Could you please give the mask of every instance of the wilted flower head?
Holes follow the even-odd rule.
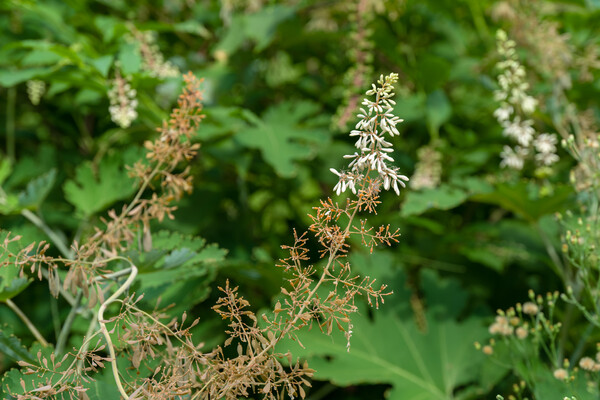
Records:
[[[398,74],[392,73],[384,78],[382,74],[377,82],[379,86],[373,84],[371,89],[365,93],[369,96],[375,96],[375,100],[364,99],[362,105],[366,108],[361,108],[358,117],[362,119],[356,124],[355,129],[351,131],[350,136],[358,137],[355,146],[360,151],[343,157],[353,160],[349,163],[350,172],[341,172],[332,168],[331,171],[338,176],[339,180],[334,189],[338,195],[348,188],[356,195],[358,187],[371,172],[377,172],[378,176],[377,181],[387,190],[391,188],[399,195],[399,185],[405,187],[405,181],[409,181],[407,176],[398,174],[399,168],[391,166],[387,163],[395,161],[389,154],[393,151],[392,144],[385,139],[385,132],[391,137],[399,134],[396,125],[403,121],[392,113],[395,102],[391,99],[394,95],[392,85],[398,81]]]
[[[592,358],[588,357],[584,357],[579,361],[579,365],[582,369],[590,371],[594,370],[596,364]]]
[[[559,380],[563,380],[567,379],[569,375],[567,370],[566,370],[563,368],[559,368],[554,371],[553,374],[554,377]]]
[[[538,305],[532,302],[525,302],[522,307],[523,313],[530,315],[534,315],[538,313],[539,312],[539,308]]]

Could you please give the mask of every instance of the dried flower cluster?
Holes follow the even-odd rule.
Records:
[[[31,399],[52,398],[60,393],[68,394],[73,398],[86,398],[82,383],[93,379],[93,374],[107,362],[111,363],[118,388],[125,398],[147,398],[156,387],[151,385],[138,387],[134,394],[128,393],[122,384],[116,361],[116,349],[111,340],[108,325],[120,321],[127,321],[124,336],[132,347],[132,361],[137,360],[144,351],[151,351],[146,347],[138,348],[135,344],[163,347],[170,336],[182,342],[189,339],[188,329],[182,329],[178,324],[159,322],[167,316],[157,311],[149,314],[135,308],[134,296],[119,299],[133,282],[137,273],[137,267],[120,255],[137,237],[142,237],[142,246],[147,252],[152,245],[149,227],[150,219],[162,220],[165,215],[172,218],[172,211],[176,208],[171,203],[192,189],[190,171],[174,172],[179,164],[194,157],[199,146],[190,140],[203,116],[199,87],[200,81],[190,74],[184,77],[186,86],[170,119],[159,129],[160,135],[156,141],[145,143],[148,149],[147,160],[138,162],[131,170],[132,175],[139,179],[139,190],[132,202],[119,213],[110,210],[104,229],[97,228],[87,241],[81,244],[75,243],[64,257],[52,257],[47,255],[48,243],[31,244],[16,254],[10,253],[9,246],[12,241],[19,240],[18,236],[7,236],[2,245],[3,252],[8,253],[8,257],[0,266],[15,265],[20,268],[22,276],[27,272],[48,280],[51,293],[56,296],[60,295],[71,304],[73,312],[81,312],[91,319],[88,334],[81,348],[74,352],[67,353],[61,362],[48,366],[49,357],[43,357],[38,365],[21,363],[45,380],[46,384],[19,395],[17,399]],[[161,378],[172,385],[177,381],[170,382],[168,377],[175,374],[169,367],[177,364],[181,370],[181,359],[172,354],[172,363],[165,357]],[[113,318],[103,318],[109,304],[120,301],[123,312]],[[110,283],[123,276],[128,276],[126,280],[109,297]],[[161,190],[153,192],[149,199],[143,197],[147,189],[157,183]],[[68,269],[64,281],[60,282],[58,271],[59,266]],[[101,302],[97,314],[79,310],[84,306],[90,309]],[[105,345],[99,341],[92,347],[93,339],[101,334],[105,337]],[[56,353],[61,354],[65,345],[57,342]],[[108,351],[109,357],[100,356],[104,351]],[[153,332],[154,340],[148,338],[149,332]],[[131,338],[145,338],[140,343]]]
[[[518,170],[523,169],[526,159],[535,153],[536,164],[540,167],[550,166],[559,160],[556,154],[556,146],[557,140],[554,134],[543,133],[538,135],[533,125],[534,121],[528,118],[537,108],[538,100],[526,93],[529,88],[524,67],[519,63],[515,48],[515,42],[509,39],[504,31],[500,30],[497,33],[498,52],[502,59],[496,66],[502,71],[498,78],[498,82],[500,89],[495,91],[494,97],[500,104],[499,108],[495,110],[494,115],[503,128],[503,134],[517,142],[516,147],[505,146],[501,154],[501,167],[507,167]]]
[[[115,78],[108,92],[108,96],[110,101],[109,111],[113,122],[114,122],[122,128],[128,128],[138,115],[136,110],[138,103],[136,96],[137,94],[136,90],[131,87],[130,78],[122,77],[117,67],[115,71]]]
[[[375,96],[375,100],[364,99],[361,104],[366,108],[360,108],[360,112],[357,116],[362,119],[356,124],[355,129],[351,131],[350,136],[358,138],[354,146],[360,151],[343,157],[352,160],[349,165],[350,170],[340,172],[332,168],[330,170],[340,178],[334,189],[338,195],[348,188],[355,194],[372,172],[379,175],[370,182],[374,186],[382,185],[385,190],[392,188],[399,196],[399,186],[406,187],[405,182],[409,179],[404,175],[399,174],[399,168],[391,166],[387,163],[395,161],[389,154],[393,151],[392,144],[385,139],[385,132],[392,137],[400,134],[395,126],[403,120],[393,114],[393,84],[397,82],[398,74],[390,74],[384,78],[382,74],[377,82],[379,86],[373,84],[371,89],[365,93],[369,96]]]

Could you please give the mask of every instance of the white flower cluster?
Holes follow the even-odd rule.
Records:
[[[515,48],[515,41],[509,40],[505,31],[497,30],[497,51],[503,59],[496,65],[502,72],[498,77],[498,83],[501,88],[493,93],[496,101],[500,102],[500,106],[495,110],[494,115],[503,128],[503,134],[517,142],[516,147],[505,146],[500,155],[502,159],[500,166],[519,170],[523,168],[526,158],[535,152],[535,161],[538,166],[547,167],[560,160],[556,154],[556,135],[545,133],[538,135],[533,125],[533,120],[526,118],[536,110],[539,101],[526,93],[529,88],[524,67],[519,63]]]
[[[399,186],[406,187],[404,181],[408,181],[408,177],[398,174],[399,168],[391,166],[387,163],[395,161],[389,154],[393,151],[392,144],[385,140],[384,134],[387,133],[392,137],[399,134],[396,125],[403,121],[392,113],[395,102],[391,99],[394,95],[392,85],[398,81],[398,74],[392,73],[384,78],[382,74],[377,82],[379,86],[373,84],[371,89],[366,92],[366,96],[375,96],[375,100],[364,99],[362,105],[367,108],[361,108],[358,116],[361,120],[356,125],[349,135],[358,138],[354,146],[360,151],[343,157],[352,160],[349,165],[350,171],[338,171],[333,168],[329,169],[340,178],[334,189],[338,195],[349,188],[356,195],[358,185],[373,171],[378,173],[380,182],[387,191],[391,188],[399,195]]]
[[[26,82],[26,86],[27,94],[30,100],[33,105],[38,105],[41,99],[44,94],[46,89],[46,85],[44,81],[38,80],[30,80]]]
[[[108,95],[110,102],[109,111],[113,122],[114,122],[122,128],[128,128],[138,115],[136,110],[138,103],[136,96],[136,90],[132,88],[127,78],[122,78],[118,72],[112,86],[108,93]]]

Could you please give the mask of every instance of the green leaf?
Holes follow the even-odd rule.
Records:
[[[440,126],[450,119],[452,112],[452,108],[448,99],[442,90],[437,90],[427,96],[426,111],[426,115],[427,125],[430,133],[434,135],[438,134]]]
[[[138,280],[139,284],[139,291],[145,293],[149,299],[154,299],[160,296],[166,303],[175,304],[177,308],[186,309],[205,299],[210,294],[210,283],[215,279],[217,270],[221,265],[227,252],[213,244],[207,245],[204,239],[168,231],[160,231],[152,235],[152,251],[143,253],[130,255],[139,268]]]
[[[108,73],[113,62],[113,56],[111,55],[106,55],[101,57],[93,59],[89,62],[103,77],[107,77]]]
[[[408,191],[401,211],[402,216],[420,215],[431,209],[446,210],[453,208],[461,204],[467,200],[468,196],[467,192],[459,188],[447,185],[443,185],[438,188],[426,189],[419,192],[415,191]]]
[[[136,188],[133,181],[128,176],[124,166],[127,159],[138,158],[132,155],[139,151],[128,151],[122,157],[118,153],[114,153],[102,159],[97,168],[97,173],[91,162],[85,162],[77,167],[75,179],[69,180],[64,184],[63,189],[65,194],[65,198],[72,204],[82,213],[87,216],[92,215],[107,208],[115,202],[129,197],[135,192]]]
[[[108,16],[103,15],[99,15],[94,18],[94,24],[99,32],[102,34],[103,41],[106,43],[111,41],[115,34],[117,27],[121,24],[118,19]]]
[[[8,357],[14,361],[22,361],[33,362],[34,358],[33,357],[21,342],[21,340],[13,334],[9,327],[6,326],[0,329],[0,353],[4,356]]]
[[[218,248],[215,244],[207,245],[204,239],[167,231],[160,231],[153,235],[152,245],[153,249],[150,256],[153,261],[150,265],[142,258],[141,263],[139,278],[142,289],[146,289],[166,285],[181,280],[186,280],[190,278],[207,275],[217,264],[223,260],[226,254],[226,250]]]
[[[300,102],[284,102],[270,108],[265,113],[262,120],[254,127],[247,130],[238,132],[235,136],[236,140],[246,146],[259,149],[267,163],[271,165],[281,177],[291,177],[296,174],[296,161],[309,159],[313,157],[318,146],[324,146],[329,140],[328,130],[320,127],[321,120],[313,117],[319,110],[319,106],[311,102],[302,101]]]
[[[256,41],[256,51],[260,51],[266,48],[271,42],[276,31],[277,26],[294,15],[295,11],[294,7],[283,5],[274,5],[272,6],[262,7],[258,12],[246,16],[246,33],[248,36]]]
[[[560,211],[567,205],[568,201],[572,196],[573,190],[570,185],[555,185],[553,195],[542,197],[535,192],[535,188],[527,182],[522,181],[513,185],[502,183],[496,184],[496,191],[474,195],[472,199],[479,202],[493,204],[500,206],[531,222],[535,222],[545,215],[551,214]]]
[[[0,160],[0,186],[2,185],[11,173],[12,171],[12,164],[7,158],[3,158],[5,159]]]
[[[47,66],[46,68],[40,67],[37,68],[32,68],[20,70],[0,70],[0,86],[11,87],[18,84],[32,79],[38,77],[45,76],[53,70]]]
[[[25,190],[18,195],[20,209],[35,209],[39,207],[48,195],[54,184],[56,177],[56,169],[51,169],[51,170],[28,183]]]
[[[484,339],[488,335],[480,319],[471,319],[458,323],[451,320],[439,321],[428,316],[427,321],[428,330],[424,334],[418,329],[412,318],[404,321],[384,308],[374,312],[374,321],[369,320],[365,309],[358,315],[352,317],[353,328],[350,351],[348,353],[346,340],[341,332],[336,332],[330,337],[315,329],[300,332],[299,339],[305,349],[290,341],[286,342],[278,351],[290,349],[295,356],[307,358],[311,368],[316,369],[315,378],[329,380],[340,386],[363,384],[391,384],[393,387],[387,398],[391,400],[417,399],[426,400],[447,400],[461,398],[454,392],[458,388],[472,384],[485,358],[482,354],[474,349],[473,343]]]
[[[118,56],[118,60],[120,61],[123,74],[127,75],[139,72],[141,69],[142,60],[141,55],[139,49],[137,45],[133,43],[126,43],[121,46]]]
[[[0,303],[13,298],[19,294],[30,284],[31,280],[24,277],[20,277],[20,268],[14,264],[9,264],[4,266],[0,266]],[[4,262],[8,257],[9,252],[15,254],[25,247],[21,241],[13,241],[8,244],[6,251],[3,249],[0,253],[0,262]],[[3,242],[11,233],[2,230],[0,238]]]

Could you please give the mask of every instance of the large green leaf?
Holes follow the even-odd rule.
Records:
[[[133,159],[132,154],[137,152],[131,151],[122,156],[114,153],[102,159],[98,165],[96,170],[91,162],[85,162],[77,167],[75,178],[66,182],[63,187],[66,199],[77,208],[77,210],[88,216],[103,210],[111,205],[116,201],[128,198],[135,192],[136,188],[132,179],[128,177],[124,164],[126,164],[128,159]]]
[[[330,337],[316,328],[300,331],[298,336],[303,348],[292,340],[283,341],[279,350],[284,352],[290,349],[293,355],[308,359],[309,366],[316,370],[315,379],[329,380],[340,386],[364,384],[388,384],[393,386],[387,398],[394,400],[406,399],[439,400],[469,398],[474,392],[483,393],[478,380],[486,357],[474,348],[474,341],[484,342],[489,335],[481,318],[468,318],[459,322],[455,320],[466,304],[468,296],[460,287],[457,281],[449,279],[441,280],[433,271],[423,271],[421,279],[427,310],[424,315],[427,329],[416,323],[414,313],[409,306],[410,292],[405,289],[406,279],[391,252],[374,253],[371,257],[353,255],[351,264],[364,275],[369,275],[389,284],[395,288],[395,293],[387,298],[385,304],[377,310],[373,310],[371,319],[369,310],[359,302],[359,312],[351,316],[353,325],[350,352],[344,333],[335,329]],[[496,380],[487,380],[485,389],[489,389],[502,375],[496,375]]]
[[[308,159],[315,154],[317,147],[325,145],[329,140],[328,131],[323,128],[323,119],[313,116],[319,112],[319,106],[311,102],[303,101],[299,102],[284,102],[270,108],[265,113],[262,120],[255,120],[252,128],[238,132],[235,137],[239,142],[246,146],[259,149],[265,159],[281,177],[292,177],[296,171],[295,161]]]
[[[315,378],[330,380],[335,384],[344,386],[367,383],[376,384],[391,384],[393,388],[387,397],[392,400],[401,399],[440,400],[461,398],[460,392],[454,393],[458,388],[472,385],[476,380],[478,371],[485,357],[474,349],[473,343],[486,337],[486,330],[479,319],[469,319],[460,323],[451,320],[439,321],[431,317],[427,317],[428,331],[423,334],[412,320],[403,320],[384,308],[374,312],[374,319],[370,321],[365,310],[359,315],[352,318],[353,332],[350,351],[347,351],[345,339],[341,333],[335,333],[330,337],[315,329],[300,333],[300,340],[305,347],[304,349],[292,342],[286,343],[294,355],[308,358],[310,367],[316,370]]]

